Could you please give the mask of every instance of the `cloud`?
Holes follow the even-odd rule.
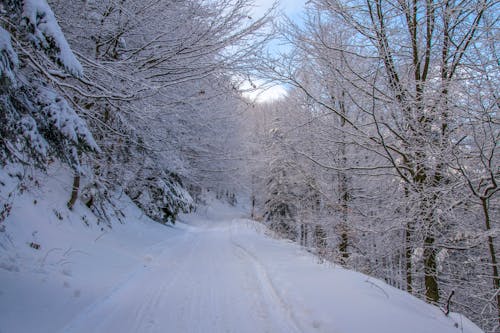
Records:
[[[257,103],[263,103],[275,101],[285,98],[289,94],[284,86],[277,84],[272,84],[266,83],[262,80],[257,79],[251,81],[246,81],[241,85],[240,89],[242,92],[243,97]]]

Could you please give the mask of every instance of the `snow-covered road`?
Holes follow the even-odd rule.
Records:
[[[180,225],[172,236],[148,249],[142,264],[137,267],[69,322],[60,332],[239,332],[288,332],[461,332],[455,325],[456,320],[444,316],[441,311],[388,286],[377,280],[327,264],[319,264],[317,258],[291,243],[272,239],[265,235],[263,226],[249,220],[221,216],[219,220],[198,221],[198,226]]]
[[[262,264],[245,247],[234,240],[233,236],[243,221],[224,221],[228,225],[205,228],[184,228],[182,232],[165,242],[160,243],[161,248],[156,255],[148,254],[144,264],[132,272],[98,300],[90,305],[67,325],[61,332],[123,332],[125,327],[130,332],[300,332],[289,306],[280,297]]]
[[[273,238],[262,224],[244,218],[246,211],[214,201],[194,214],[183,216],[181,222],[173,227],[166,227],[150,220],[124,196],[122,210],[127,221],[114,223],[110,230],[91,221],[87,208],[80,204],[71,212],[64,210],[64,200],[53,201],[54,194],[22,197],[7,223],[7,231],[0,235],[0,327],[0,333],[20,332],[55,333],[97,332],[144,333],[150,332],[173,333],[269,332],[278,333],[313,332],[336,333],[477,333],[481,331],[467,319],[457,314],[445,316],[442,311],[376,279],[324,262],[294,243]],[[29,245],[33,240],[41,246],[39,250],[32,249]]]

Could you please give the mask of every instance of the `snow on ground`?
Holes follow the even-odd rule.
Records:
[[[112,229],[97,225],[89,210],[79,203],[72,213],[65,208],[72,180],[64,170],[52,169],[48,184],[14,199],[12,213],[4,223],[6,230],[0,233],[0,332],[286,332],[328,332],[332,333],[397,332],[462,333],[482,332],[467,319],[457,314],[447,317],[438,309],[393,288],[376,279],[329,264],[319,263],[317,258],[291,242],[269,238],[263,225],[245,218],[246,214],[241,208],[233,208],[213,200],[208,206],[200,208],[196,214],[184,215],[173,228],[149,221],[123,194],[118,201],[126,214],[125,223],[114,222]],[[13,181],[0,171],[0,194],[3,199]],[[41,245],[39,250],[29,247],[31,241]]]

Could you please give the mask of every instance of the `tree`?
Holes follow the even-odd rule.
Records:
[[[472,204],[472,195],[457,190],[471,179],[474,187],[493,192],[495,173],[487,172],[496,168],[495,134],[488,134],[487,144],[480,143],[478,133],[496,133],[496,85],[485,83],[488,76],[496,81],[498,68],[493,31],[498,25],[497,3],[489,1],[470,2],[442,1],[358,1],[314,0],[309,2],[305,25],[297,26],[290,22],[282,28],[283,38],[294,46],[293,51],[279,58],[269,59],[262,69],[263,75],[286,83],[300,90],[311,103],[310,110],[319,109],[337,119],[332,129],[338,142],[325,135],[316,137],[315,145],[339,149],[337,153],[329,156],[326,149],[318,155],[303,151],[301,155],[324,170],[337,171],[339,193],[350,193],[349,201],[339,198],[338,205],[348,207],[351,253],[368,259],[355,261],[355,265],[433,303],[443,302],[443,295],[467,285],[467,290],[456,292],[457,306],[464,302],[490,303],[479,301],[471,290],[481,290],[481,295],[496,295],[494,282],[487,290],[480,275],[486,266],[469,271],[464,261],[488,255],[491,265],[491,252],[486,246],[482,255],[477,247],[462,243],[488,236],[472,233],[474,222],[472,216],[487,215],[481,205]],[[465,309],[477,321],[489,322],[482,327],[492,327],[491,317]],[[363,222],[355,221],[352,211],[363,217]],[[475,168],[473,160],[488,167]],[[492,235],[491,240],[494,248],[498,238]],[[333,212],[337,216],[346,220],[341,212]],[[452,271],[459,271],[464,268],[463,274],[455,275]],[[475,236],[460,236],[465,231]],[[341,240],[343,231],[336,232]],[[476,179],[475,172],[484,175]],[[348,147],[355,147],[356,155]]]
[[[157,166],[156,175],[178,174],[186,187],[223,187],[220,179],[235,178],[235,165],[228,166],[228,160],[236,161],[239,156],[225,157],[229,152],[232,156],[238,143],[226,139],[234,127],[237,104],[233,78],[236,74],[247,70],[267,37],[260,33],[271,17],[266,16],[254,20],[248,16],[250,2],[241,0],[207,2],[195,0],[182,2],[153,0],[143,1],[130,0],[118,1],[54,1],[53,5],[86,68],[86,74],[82,79],[59,81],[59,88],[72,97],[75,106],[88,116],[92,130],[103,152],[98,158],[91,160],[93,178],[84,187],[84,191],[120,187],[135,193],[134,186],[142,182],[135,178],[141,174],[145,154],[153,161],[147,167]],[[171,179],[163,179],[167,184]]]
[[[53,86],[54,75],[50,73],[61,68],[75,77],[83,76],[82,67],[76,59],[57,22],[51,9],[44,0],[27,0],[25,1],[6,1],[2,3],[5,15],[0,28],[1,44],[0,60],[2,65],[0,69],[1,81],[1,151],[2,161],[19,162],[28,165],[34,164],[42,168],[46,167],[50,158],[55,157],[70,165],[77,175],[82,172],[79,154],[86,151],[100,151],[85,122],[75,111],[68,102]]]
[[[489,258],[489,264],[486,270],[491,272],[490,278],[492,282],[491,292],[485,298],[495,300],[496,316],[500,321],[500,296],[497,292],[500,288],[500,281],[498,257],[498,237],[495,231],[498,211],[498,193],[500,189],[498,183],[500,179],[498,141],[500,134],[497,115],[499,108],[497,95],[498,79],[497,75],[490,75],[487,71],[490,66],[495,63],[495,52],[485,54],[477,49],[476,63],[477,67],[473,67],[460,76],[467,77],[467,90],[461,92],[460,99],[455,103],[460,106],[464,120],[460,132],[462,137],[455,145],[453,151],[454,160],[450,161],[450,167],[458,172],[469,191],[468,195],[473,196],[470,200],[474,206],[480,206],[479,215],[476,219],[483,223],[473,223],[474,227],[484,232],[481,238],[486,240],[486,248]]]

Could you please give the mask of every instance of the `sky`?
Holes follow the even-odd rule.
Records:
[[[296,17],[302,11],[305,4],[306,0],[281,0],[279,8],[283,10],[287,16]],[[272,6],[274,0],[254,0],[256,6],[255,13],[258,14],[263,14],[266,10]]]
[[[259,88],[254,91],[246,92],[242,95],[258,103],[262,103],[269,102],[280,99],[288,95],[285,87],[281,85],[271,84],[264,84],[263,80],[256,79],[251,82],[253,83],[248,82],[241,88],[245,89],[249,89],[252,83]],[[306,0],[281,0],[279,4],[279,8],[284,14],[293,19],[296,20],[300,19],[301,14],[304,8]],[[276,1],[272,0],[254,0],[255,5],[254,14],[256,16],[263,15],[272,5]]]
[[[253,82],[246,81],[242,84],[241,89],[246,92],[243,92],[243,96],[248,99],[254,102],[259,103],[265,103],[274,101],[282,99],[288,95],[286,88],[282,85],[265,83],[264,80],[259,79],[255,79],[251,81]],[[251,86],[255,86],[258,88],[251,91],[245,91],[251,88]]]

